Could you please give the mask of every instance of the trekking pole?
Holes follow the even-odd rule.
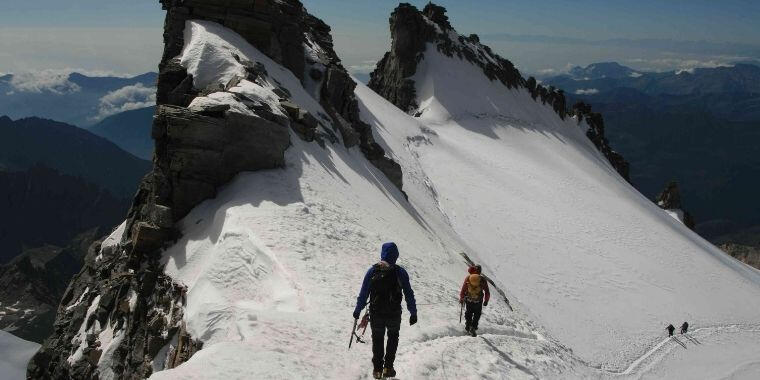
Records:
[[[355,332],[356,327],[358,322],[358,318],[355,318],[351,332],[349,344],[348,348],[350,349],[352,344]]]
[[[460,311],[459,322],[461,325],[462,320],[463,304],[463,302],[460,302]]]

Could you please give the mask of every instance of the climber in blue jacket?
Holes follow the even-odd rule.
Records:
[[[411,287],[408,273],[404,268],[396,264],[399,254],[396,243],[390,242],[382,245],[381,254],[381,261],[369,268],[364,278],[353,315],[354,319],[358,319],[362,310],[367,304],[368,297],[370,302],[369,309],[373,351],[373,374],[374,378],[395,377],[396,373],[393,366],[398,345],[402,311],[401,303],[402,297],[406,299],[407,308],[410,314],[409,323],[413,326],[417,321],[417,313],[414,293]],[[388,337],[387,347],[384,351],[384,340],[386,329]]]

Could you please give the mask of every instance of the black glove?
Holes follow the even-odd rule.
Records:
[[[356,310],[353,314],[354,319],[359,319],[360,316],[360,312],[356,312]]]
[[[483,304],[483,306],[487,306],[488,305],[488,301],[485,301]]]
[[[410,326],[416,324],[417,322],[417,315],[411,315],[409,321]]]

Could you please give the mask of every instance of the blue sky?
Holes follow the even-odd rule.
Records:
[[[528,73],[560,71],[570,66],[613,60],[641,69],[661,70],[698,65],[715,65],[746,58],[757,58],[760,44],[760,2],[745,0],[641,0],[637,1],[591,0],[564,1],[490,0],[469,1],[441,0],[439,4],[447,7],[450,20],[460,33],[476,33],[497,51]],[[4,0],[0,17],[0,72],[64,68],[123,73],[137,73],[155,69],[162,48],[161,33],[163,14],[157,0],[116,1],[112,0]],[[389,13],[399,2],[379,0],[302,0],[309,10],[332,26],[337,49],[345,64],[357,70],[365,70],[386,50],[389,42],[387,21]],[[699,44],[684,44],[679,41],[707,41]],[[409,1],[421,8],[427,1]]]

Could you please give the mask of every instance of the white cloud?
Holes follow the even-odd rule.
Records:
[[[8,93],[10,94],[17,92],[32,92],[37,93],[48,92],[60,95],[73,93],[81,90],[80,86],[73,82],[69,81],[70,74],[75,72],[86,76],[95,77],[99,77],[108,76],[125,78],[134,76],[134,74],[124,73],[116,73],[112,71],[100,70],[90,70],[79,68],[65,68],[61,69],[49,69],[24,71],[7,74],[12,74],[10,84],[13,90]],[[6,74],[0,73],[1,76]]]
[[[575,64],[568,62],[563,67],[559,68],[548,68],[540,69],[535,72],[537,76],[547,78],[545,77],[555,76],[563,74],[567,74],[571,69],[575,67]]]
[[[20,92],[33,92],[38,93],[45,92],[49,92],[57,94],[66,94],[80,91],[81,89],[78,85],[68,80],[71,71],[63,70],[54,70],[50,69],[48,70],[32,71],[13,74],[10,83],[14,90]]]
[[[131,110],[148,107],[154,105],[156,101],[156,87],[145,87],[143,84],[139,83],[135,85],[126,86],[117,90],[110,92],[101,98],[97,115],[89,119],[93,121],[99,121],[106,117],[119,113]]]
[[[377,60],[365,60],[358,64],[350,65],[348,67],[348,71],[352,73],[368,73],[374,71],[377,64]]]
[[[577,89],[575,92],[575,94],[580,95],[591,95],[596,94],[600,91],[599,90],[594,88],[591,88],[587,89]]]
[[[718,56],[698,58],[692,58],[672,57],[660,58],[633,58],[625,61],[642,66],[644,71],[669,71],[674,70],[678,73],[685,72],[693,73],[694,69],[701,68],[732,67],[734,62],[746,59],[746,57],[734,56]]]

